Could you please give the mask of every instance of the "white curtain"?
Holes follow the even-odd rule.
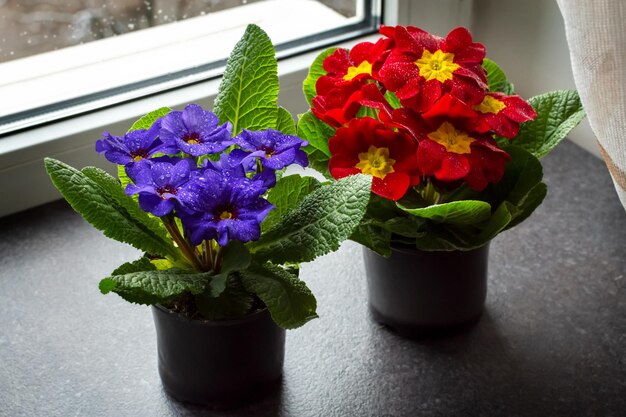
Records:
[[[598,140],[601,152],[613,179],[621,203],[626,209],[626,0],[557,0],[564,20],[575,82],[592,128]]]

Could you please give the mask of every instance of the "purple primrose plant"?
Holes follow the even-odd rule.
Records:
[[[126,134],[116,135],[106,132],[95,144],[96,151],[118,166],[118,179],[93,166],[78,170],[48,157],[44,163],[52,181],[72,207],[107,236],[142,250],[143,256],[118,268],[100,282],[101,293],[114,292],[130,302],[149,305],[158,304],[194,319],[222,320],[240,318],[267,307],[275,323],[284,328],[297,328],[316,316],[316,300],[298,276],[298,265],[337,249],[342,241],[349,237],[364,215],[370,192],[371,181],[369,176],[353,176],[339,181],[322,183],[310,176],[284,175],[290,165],[308,166],[308,160],[303,148],[309,143],[297,136],[294,120],[286,110],[277,106],[278,84],[276,59],[272,54],[249,53],[253,60],[245,60],[246,51],[273,48],[269,39],[258,27],[251,24],[230,58],[212,111],[190,103],[182,111],[162,108],[142,116]]]

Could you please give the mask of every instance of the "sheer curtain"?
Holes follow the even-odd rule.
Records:
[[[601,153],[611,174],[622,205],[626,208],[626,0],[557,0],[564,20],[575,81],[592,128],[598,140]]]

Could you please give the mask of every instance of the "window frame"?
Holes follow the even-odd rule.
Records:
[[[104,65],[116,68],[133,67],[127,64],[136,63],[135,50],[140,45],[157,38],[157,45],[164,44],[155,48],[146,48],[153,53],[138,52],[142,60],[146,57],[148,68],[156,68],[157,64],[173,45],[184,44],[180,34],[185,32],[185,25],[204,40],[216,43],[223,52],[215,54],[215,59],[205,63],[195,60],[192,67],[178,67],[174,59],[173,70],[161,73],[155,71],[144,78],[131,80],[127,83],[123,83],[121,74],[110,80],[111,84],[100,89],[92,89],[93,83],[85,82],[83,87],[91,90],[74,97],[62,97],[57,101],[17,110],[13,113],[0,115],[0,140],[7,135],[49,123],[170,91],[220,77],[225,68],[227,52],[223,49],[234,40],[231,36],[221,36],[221,31],[213,34],[198,31],[200,20],[208,19],[199,27],[205,27],[214,19],[232,21],[233,27],[223,26],[227,33],[232,33],[235,28],[245,26],[246,16],[253,12],[244,9],[250,7],[259,9],[264,3],[255,3],[243,7],[240,15],[235,7],[218,13],[224,14],[219,18],[208,15],[187,21],[181,21],[119,36],[26,58],[22,66],[22,72],[30,72],[29,68],[45,67],[48,62],[55,66],[57,59],[73,61],[83,56],[108,56],[113,62],[104,61]],[[276,40],[276,55],[279,60],[297,56],[305,52],[376,32],[376,27],[381,23],[380,0],[361,0],[363,4],[357,3],[357,13],[355,18],[347,18],[348,23],[332,29],[304,36],[285,42],[280,39]],[[87,79],[98,73],[99,63],[90,60],[82,68],[68,67],[69,73],[77,72],[75,80]],[[59,84],[58,76],[34,73],[32,77],[34,85]],[[18,84],[24,83],[22,88],[31,93],[38,90],[30,85],[30,77],[21,81],[18,76],[20,67],[14,60],[5,64],[14,65],[13,72],[17,77]],[[119,54],[118,49],[123,42],[122,38],[135,46],[130,49],[131,53]],[[285,0],[275,0],[266,5],[281,11]],[[327,6],[313,2],[324,16],[323,9],[330,10]],[[280,26],[268,21],[268,33]],[[108,82],[106,74],[110,72],[103,72],[104,82]],[[324,28],[329,23],[320,23],[320,28]],[[63,72],[62,63],[56,74]],[[309,12],[318,13],[315,6]],[[263,22],[264,16],[257,16]],[[273,11],[264,15],[274,15]]]

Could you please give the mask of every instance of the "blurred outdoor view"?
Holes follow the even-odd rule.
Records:
[[[0,0],[0,63],[66,47],[85,43],[155,26],[195,17],[251,3],[258,3],[264,0],[110,0],[106,1],[82,0]],[[355,16],[357,0],[317,0],[346,17]]]

